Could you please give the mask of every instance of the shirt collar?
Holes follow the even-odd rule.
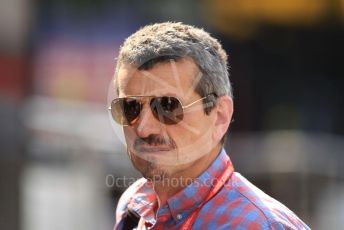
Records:
[[[204,172],[192,183],[188,186],[172,197],[167,201],[171,211],[173,218],[177,221],[183,219],[191,214],[206,198],[212,188],[212,184],[222,173],[225,169],[228,163],[231,164],[230,160],[223,147],[217,157],[205,172]]]
[[[132,210],[134,211],[148,222],[154,225],[156,221],[154,209],[158,203],[157,195],[153,189],[152,185],[149,181],[145,180],[147,181],[142,185],[131,199],[129,203],[128,204],[128,209]]]
[[[206,171],[205,171],[189,185],[179,192],[167,200],[167,204],[158,210],[157,216],[166,215],[169,211],[175,221],[181,221],[192,213],[202,202],[206,198],[212,187],[212,183],[216,180],[226,168],[227,164],[232,164],[225,150],[222,148],[216,159],[212,163]],[[148,222],[154,225],[156,221],[156,217],[154,212],[154,208],[158,202],[156,194],[153,189],[151,184],[147,181],[136,193],[128,204],[128,208],[133,210]]]

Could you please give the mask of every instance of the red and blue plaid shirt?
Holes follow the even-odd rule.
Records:
[[[299,229],[310,229],[307,225],[300,220],[294,213],[281,203],[266,194],[259,189],[237,172],[233,172],[230,178],[224,185],[220,191],[211,199],[203,205],[191,229]],[[172,197],[167,200],[166,204],[158,209],[156,213],[153,211],[157,204],[157,197],[150,184],[143,178],[138,180],[126,190],[120,199],[117,207],[116,216],[116,224],[114,229],[124,229],[123,222],[123,217],[127,211],[129,209],[140,217],[144,219],[149,229],[179,229],[188,216],[198,207],[209,193],[212,187],[210,181],[216,180],[225,169],[226,165],[232,163],[223,148],[218,156],[206,171],[201,174],[193,183],[189,185]]]

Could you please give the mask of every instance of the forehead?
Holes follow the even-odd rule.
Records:
[[[194,94],[196,84],[201,76],[199,69],[191,58],[184,58],[177,61],[168,61],[155,64],[151,69],[145,70],[140,70],[131,65],[123,65],[119,68],[117,78],[118,78],[117,82],[119,90],[119,97],[122,97],[132,95],[175,95],[183,98],[187,95]]]

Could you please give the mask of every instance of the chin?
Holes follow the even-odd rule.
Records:
[[[167,172],[160,168],[146,168],[145,170],[141,171],[142,176],[148,180],[155,182],[159,182],[162,181],[167,178]]]
[[[166,170],[160,165],[151,161],[148,161],[139,157],[136,156],[131,158],[134,167],[142,174],[142,176],[148,180],[156,181],[163,180],[168,174],[167,170]]]

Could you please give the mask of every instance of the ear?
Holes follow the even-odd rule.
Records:
[[[214,130],[213,135],[213,139],[218,143],[225,134],[229,127],[230,123],[232,119],[233,111],[233,101],[231,97],[227,96],[222,96],[217,99],[217,104],[215,108],[216,113]]]

